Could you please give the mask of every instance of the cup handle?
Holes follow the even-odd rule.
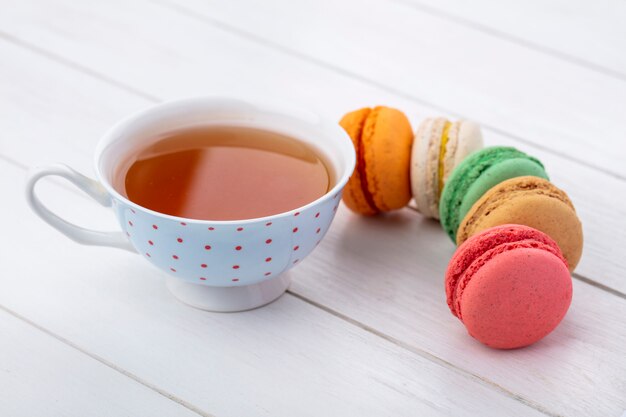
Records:
[[[112,203],[111,197],[100,183],[79,173],[71,168],[63,164],[55,164],[45,167],[39,167],[32,170],[26,183],[26,194],[27,202],[36,214],[53,227],[71,239],[81,244],[113,247],[135,252],[136,251],[125,235],[121,232],[105,232],[87,229],[78,226],[63,219],[45,207],[36,194],[35,189],[36,183],[42,178],[50,175],[65,178],[102,205],[106,207],[111,207]]]

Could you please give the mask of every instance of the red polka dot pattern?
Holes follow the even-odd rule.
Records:
[[[209,226],[181,221],[174,222],[157,218],[157,223],[141,221],[143,213],[127,219],[126,234],[131,238],[130,229],[138,242],[131,239],[139,250],[143,249],[146,257],[159,266],[183,278],[199,281],[212,281],[213,285],[224,280],[244,283],[256,274],[266,277],[280,274],[287,265],[291,266],[299,263],[320,241],[312,239],[326,228],[334,216],[332,212],[338,209],[338,202],[330,200],[315,211],[294,212],[291,218],[282,216],[275,221],[260,223],[246,223],[246,226],[232,226],[228,228],[219,226]],[[217,233],[211,236],[211,244],[201,242],[201,230]],[[280,269],[273,271],[258,270],[261,263],[272,264]],[[238,271],[244,274],[234,278],[225,276],[225,268]],[[266,230],[266,236],[259,236],[259,227],[275,227]],[[176,232],[173,227],[186,227],[184,237],[173,233],[182,233],[181,228]],[[167,263],[167,259],[176,261],[176,269]],[[152,232],[146,240],[146,228]],[[229,233],[236,233],[237,237],[228,237]],[[291,252],[285,252],[286,246],[291,248]],[[198,272],[206,269],[202,277]],[[181,245],[174,248],[177,242]]]

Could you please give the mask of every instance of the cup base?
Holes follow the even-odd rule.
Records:
[[[236,312],[254,309],[266,305],[280,297],[289,287],[290,281],[288,274],[283,274],[274,278],[255,284],[245,286],[217,287],[191,283],[172,277],[168,277],[166,283],[169,290],[176,298],[186,304],[199,309],[215,312]]]

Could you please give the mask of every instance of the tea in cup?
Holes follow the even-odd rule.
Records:
[[[241,311],[267,304],[280,296],[289,286],[289,276],[283,273],[301,262],[320,242],[333,220],[344,187],[354,168],[355,158],[354,148],[347,134],[335,123],[324,121],[314,114],[287,106],[224,98],[194,98],[160,104],[124,120],[109,130],[98,143],[95,155],[96,180],[88,178],[64,165],[56,165],[35,169],[27,182],[27,198],[34,211],[44,220],[72,239],[82,244],[118,247],[136,252],[169,276],[166,283],[173,294],[188,305],[212,311]],[[113,208],[122,230],[118,232],[103,232],[88,230],[67,222],[47,209],[37,197],[35,187],[38,180],[48,174],[66,178],[102,204]]]

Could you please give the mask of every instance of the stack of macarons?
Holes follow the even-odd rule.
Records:
[[[371,215],[403,208],[414,198],[418,211],[428,217],[439,218],[439,204],[440,196],[447,178],[457,165],[467,156],[482,147],[483,142],[479,126],[469,121],[450,122],[444,118],[425,119],[415,134],[406,115],[400,111],[392,108],[380,106],[373,108],[364,108],[348,113],[341,119],[340,124],[346,131],[352,140],[357,154],[357,166],[345,189],[343,200],[347,207],[356,212],[365,215]]]
[[[549,235],[561,248],[571,271],[575,268],[581,256],[583,242],[582,227],[572,203],[566,193],[555,186],[548,179],[548,175],[540,161],[513,148],[507,147],[489,147],[476,152],[461,162],[450,176],[441,195],[440,206],[440,215],[441,225],[448,235],[458,246],[473,235],[491,227],[506,224],[520,224],[532,227]]]
[[[371,215],[402,208],[413,198],[417,210],[427,217],[439,219],[446,234],[459,246],[449,265],[446,275],[446,291],[451,312],[465,324],[470,334],[487,345],[499,348],[521,347],[537,341],[554,329],[566,312],[571,300],[571,278],[568,273],[573,271],[581,257],[583,240],[581,223],[567,194],[551,183],[543,165],[539,160],[514,148],[497,146],[484,148],[479,126],[469,121],[450,122],[444,118],[430,118],[423,121],[414,134],[407,117],[399,110],[382,107],[366,108],[346,114],[340,122],[353,141],[357,155],[357,165],[344,193],[344,204],[357,213]]]

